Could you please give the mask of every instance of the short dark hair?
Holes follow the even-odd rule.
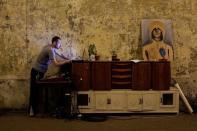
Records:
[[[58,36],[54,36],[52,39],[52,43],[54,42],[58,42],[56,41],[60,40],[62,39]]]

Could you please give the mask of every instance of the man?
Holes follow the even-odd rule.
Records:
[[[38,93],[38,88],[36,86],[36,80],[39,80],[43,78],[47,70],[50,63],[52,63],[57,66],[59,66],[63,65],[67,63],[70,63],[70,60],[64,59],[66,60],[58,61],[57,62],[56,57],[57,53],[56,50],[60,49],[61,45],[61,41],[60,37],[56,36],[55,35],[52,39],[52,44],[51,44],[44,46],[44,47],[40,53],[36,61],[31,70],[30,90],[30,96],[28,112],[30,116],[35,116],[37,111]]]

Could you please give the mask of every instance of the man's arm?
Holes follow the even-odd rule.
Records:
[[[49,57],[54,65],[59,66],[64,65],[62,64],[70,63],[70,60],[69,60],[65,59],[67,60],[57,61],[56,56],[57,55],[59,54],[57,53],[56,52],[55,50],[51,48],[50,52],[49,53]]]
[[[62,54],[60,55],[59,53],[55,52],[56,55],[66,60],[69,60],[67,57]]]
[[[52,61],[52,63],[56,65],[56,66],[60,66],[66,64],[66,63],[70,63],[70,60],[57,61],[55,57],[54,58]]]

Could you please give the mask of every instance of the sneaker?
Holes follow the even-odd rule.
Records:
[[[32,106],[30,107],[30,111],[29,115],[30,117],[34,117],[35,116]]]

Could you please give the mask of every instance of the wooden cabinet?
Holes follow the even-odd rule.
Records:
[[[86,91],[90,90],[90,66],[89,62],[85,62],[81,63],[72,63],[72,79],[74,87],[75,88],[79,91]]]
[[[91,66],[92,67],[91,72],[91,81],[92,89],[95,90],[111,90],[111,63],[109,62],[93,62]]]
[[[93,62],[89,62],[73,63],[72,66],[72,76],[74,85],[78,91],[87,91],[91,89],[97,91],[102,91],[114,89],[122,89],[143,90],[169,90],[171,78],[171,75],[170,62],[141,62],[135,63],[126,61],[124,62],[104,62],[97,61]]]
[[[147,90],[151,89],[151,63],[149,62],[138,62],[140,63],[135,63],[133,64],[132,73],[132,89],[135,90]]]
[[[134,113],[138,112],[143,113],[179,113],[179,94],[178,90],[170,87],[171,72],[170,74],[170,62],[142,62],[134,63],[129,61],[123,62],[104,62],[96,61],[94,62],[90,62],[72,63],[72,76],[73,84],[76,88],[78,92],[77,97],[77,101],[80,113]]]
[[[87,106],[79,106],[79,111],[82,113],[137,113],[179,113],[179,94],[177,89],[171,88],[173,89],[171,89],[167,91],[137,91],[127,90],[123,91],[119,90],[105,91],[91,91],[91,93],[86,96],[86,100]],[[80,101],[79,98],[78,101]]]

